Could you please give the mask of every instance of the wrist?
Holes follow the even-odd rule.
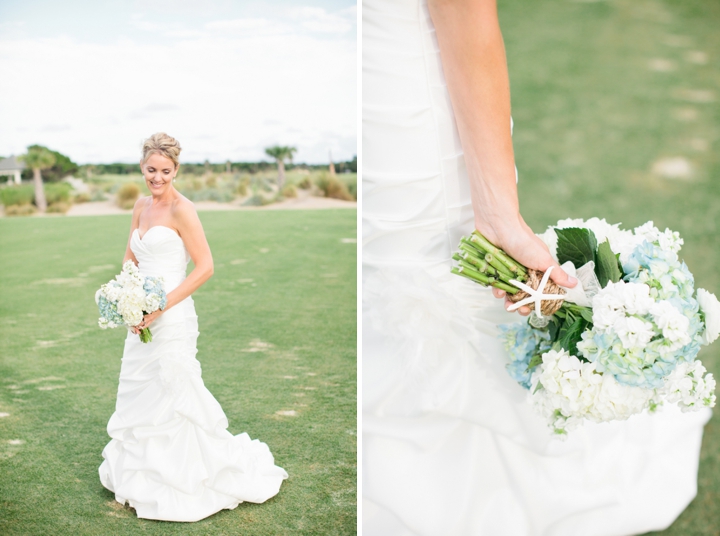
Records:
[[[500,237],[509,234],[514,234],[520,232],[523,228],[523,221],[519,211],[504,211],[501,213],[495,213],[485,210],[477,211],[474,220],[475,227],[479,232],[485,236],[491,235]]]

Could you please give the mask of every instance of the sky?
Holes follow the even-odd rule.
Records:
[[[295,162],[326,163],[330,150],[334,161],[349,160],[357,153],[356,114],[357,83],[356,2],[343,0],[62,0],[1,0],[0,11],[0,157],[23,153],[33,143],[64,153],[77,163],[138,162],[143,139],[161,130],[181,141],[181,162],[210,162],[270,160],[263,148],[276,144],[296,146]]]

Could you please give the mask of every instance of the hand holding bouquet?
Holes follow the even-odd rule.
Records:
[[[694,290],[694,277],[677,255],[683,242],[678,233],[667,230],[661,233],[650,221],[630,232],[593,217],[589,220],[563,220],[540,236],[566,272],[578,278],[580,282],[574,289],[563,289],[548,281],[548,275],[526,269],[477,233],[461,241],[460,250],[454,257],[459,265],[452,271],[478,283],[504,289],[515,304],[510,309],[532,303],[535,308],[528,321],[500,326],[511,359],[507,367],[512,377],[529,392],[530,402],[547,418],[556,433],[563,435],[587,419],[597,422],[625,419],[646,409],[653,411],[662,403],[677,403],[684,412],[715,405],[715,380],[696,359],[700,346],[712,343],[720,333],[720,304],[714,295],[703,289]]]
[[[101,329],[113,328],[123,325],[130,327],[136,327],[142,322],[144,314],[148,314],[164,308],[167,302],[161,278],[147,276],[143,277],[132,261],[127,261],[123,266],[122,271],[115,279],[105,284],[96,292],[95,299],[99,309],[100,315],[98,323]],[[152,341],[152,335],[149,328],[140,329],[140,340],[144,343]]]

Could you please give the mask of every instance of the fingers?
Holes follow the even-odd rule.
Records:
[[[532,311],[533,310],[529,307],[527,306],[523,306],[521,307],[515,311],[513,311],[518,313],[522,316],[528,316]],[[514,303],[510,301],[510,300],[506,298],[504,305],[506,310]]]
[[[495,298],[501,299],[501,298],[505,297],[506,293],[504,290],[498,289],[493,287],[492,290],[492,292]]]
[[[576,278],[568,275],[561,267],[556,265],[553,269],[550,275],[550,279],[558,285],[563,287],[572,288],[576,286],[578,282]]]

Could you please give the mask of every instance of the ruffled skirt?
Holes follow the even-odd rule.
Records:
[[[192,298],[188,298],[162,315],[151,327],[153,341],[144,345],[135,334],[129,333],[125,343],[116,407],[107,427],[111,440],[102,452],[104,460],[99,469],[100,480],[105,487],[114,493],[117,501],[135,508],[139,518],[175,521],[197,521],[224,509],[233,509],[242,501],[261,503],[277,494],[283,480],[288,476],[285,470],[275,465],[273,456],[265,443],[252,439],[245,433],[234,436],[227,430],[228,421],[220,405],[203,383],[200,364],[195,357],[198,326]]]

